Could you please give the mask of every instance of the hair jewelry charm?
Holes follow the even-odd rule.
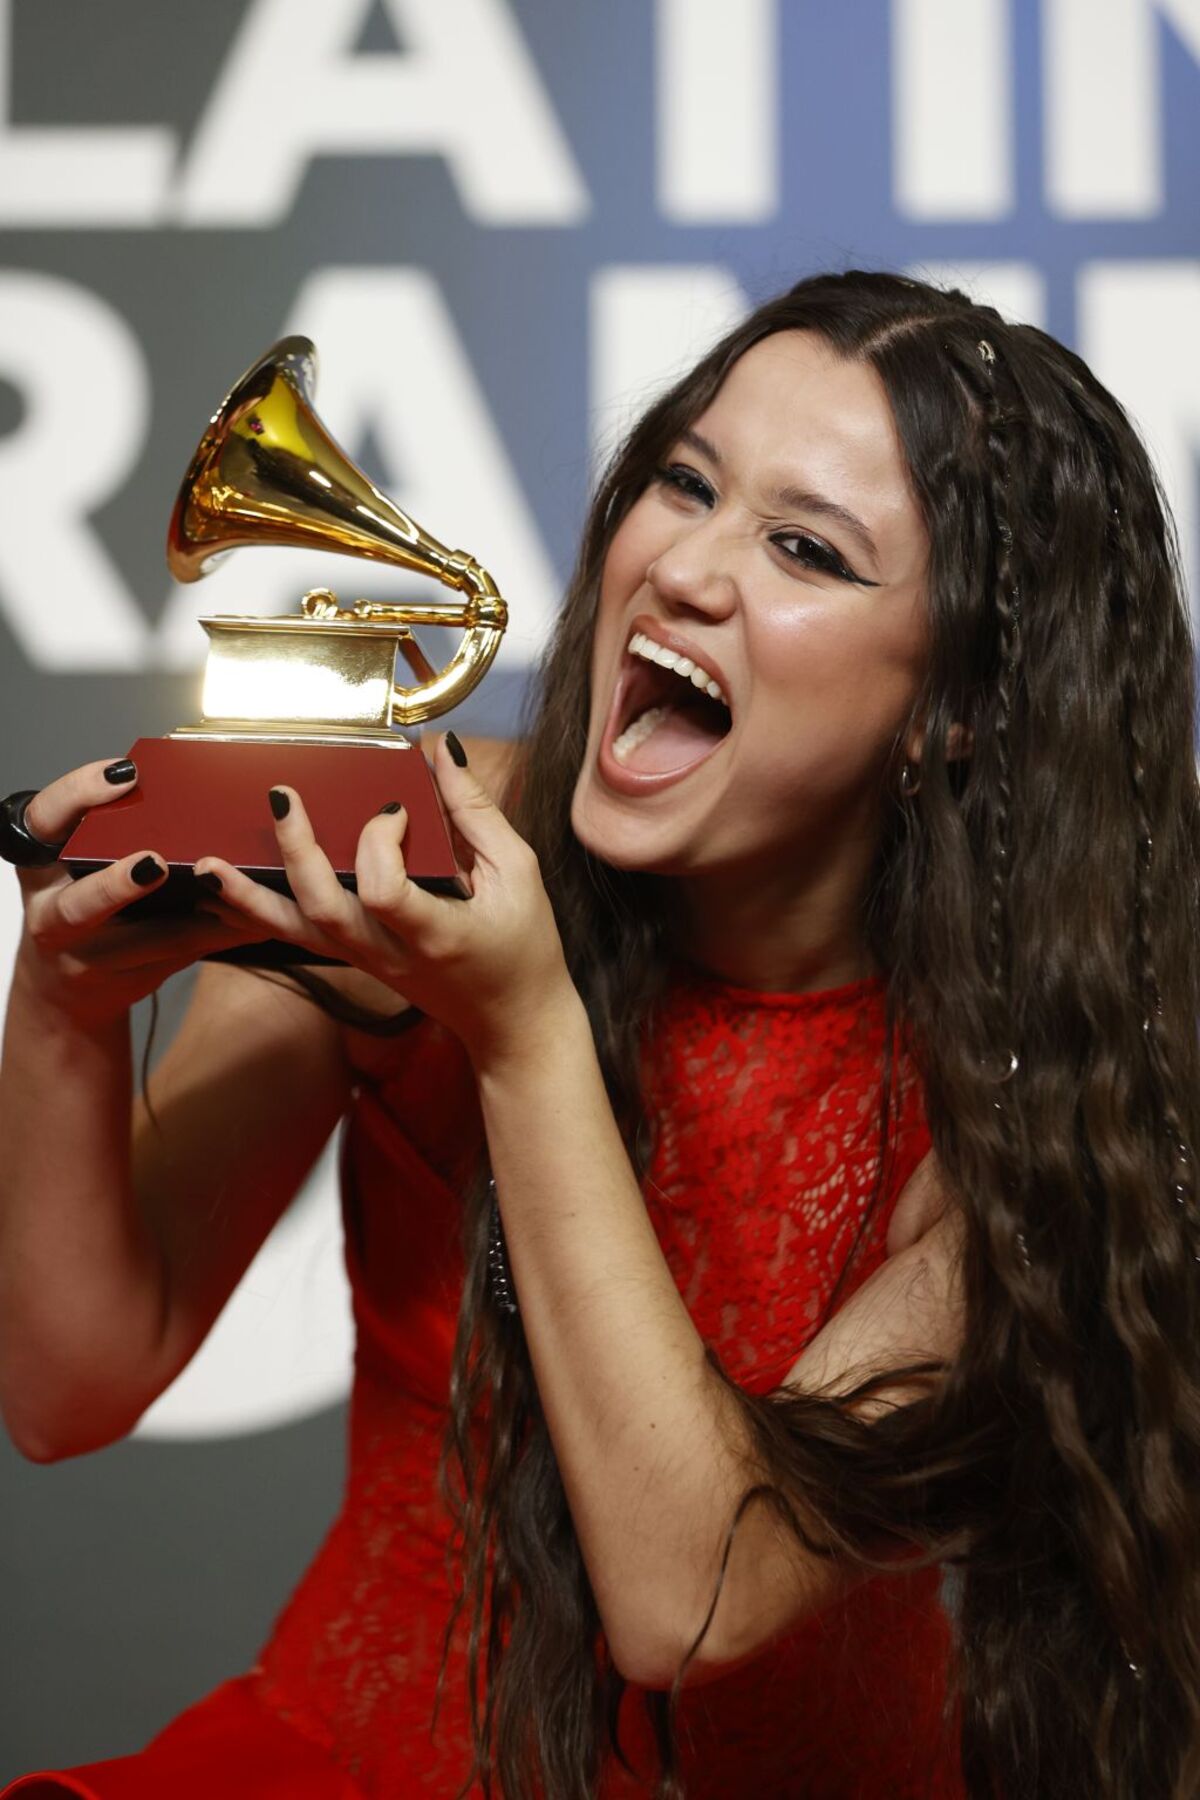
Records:
[[[487,1260],[491,1295],[494,1303],[499,1311],[515,1316],[519,1311],[509,1271],[506,1247],[494,1178],[489,1178],[488,1188],[491,1198]]]

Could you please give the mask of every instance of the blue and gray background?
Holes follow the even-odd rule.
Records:
[[[318,409],[348,450],[438,537],[474,552],[510,597],[514,624],[501,663],[454,719],[460,732],[512,732],[524,683],[569,569],[595,462],[645,400],[748,305],[814,269],[888,265],[949,277],[1077,346],[1141,421],[1176,508],[1193,585],[1200,562],[1200,0],[305,0],[0,0],[0,791],[23,787],[196,717],[204,611],[286,611],[318,579],[350,598],[403,592],[406,579],[293,552],[243,551],[199,589],[172,587],[161,548],[174,491],[203,425],[235,375],[280,334],[301,330],[319,345]],[[78,1462],[33,1468],[0,1443],[0,1780],[32,1766],[122,1753],[223,1677],[246,1667],[338,1502],[351,1344],[328,1157],[260,1255],[207,1346],[128,1442]],[[0,992],[20,927],[15,879],[0,874]],[[167,1029],[187,997],[186,977],[166,992]]]

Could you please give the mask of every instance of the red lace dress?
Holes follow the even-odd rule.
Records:
[[[469,1764],[460,1641],[451,1664],[436,1729],[430,1723],[448,1594],[444,1563],[446,1528],[435,1485],[461,1270],[458,1242],[459,1197],[482,1140],[469,1069],[458,1042],[428,1021],[396,1040],[355,1039],[360,1078],[343,1146],[346,1247],[358,1332],[344,1507],[253,1669],[192,1708],[140,1754],[57,1777],[30,1777],[6,1792],[86,1795],[87,1800],[210,1799],[353,1800],[456,1795]],[[866,1210],[876,1177],[884,983],[874,978],[804,996],[748,994],[691,971],[679,973],[647,1055],[646,1082],[659,1140],[644,1192],[661,1245],[698,1329],[745,1388],[763,1394],[783,1378],[813,1331]],[[740,1670],[683,1693],[679,1735],[688,1796],[703,1800],[959,1800],[954,1722],[944,1718],[951,1633],[935,1571],[872,1578]],[[892,1204],[929,1144],[915,1072],[901,1061],[885,1190],[855,1261],[847,1295],[881,1262]],[[621,1742],[638,1776],[610,1766],[601,1785],[602,1800],[650,1795],[655,1762],[639,1693],[630,1690],[621,1711]]]

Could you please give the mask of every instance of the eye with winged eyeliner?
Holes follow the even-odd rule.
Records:
[[[827,574],[863,587],[876,587],[881,584],[858,575],[839,553],[821,539],[797,529],[774,532],[768,540],[782,555],[802,568],[815,572]],[[671,463],[656,469],[655,478],[660,485],[673,489],[705,506],[710,506],[716,501],[714,490],[705,478],[685,464]]]

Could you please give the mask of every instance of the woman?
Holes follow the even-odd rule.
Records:
[[[1193,1504],[1200,1438],[1195,1195],[1198,829],[1191,645],[1165,516],[1144,452],[1119,407],[1070,352],[950,292],[858,273],[803,282],[741,325],[641,421],[598,494],[504,818],[453,738],[438,747],[435,772],[473,868],[470,901],[439,901],[405,882],[402,814],[383,812],[361,834],[357,897],[336,886],[294,790],[271,795],[294,901],[267,893],[212,856],[198,863],[213,917],[166,933],[105,923],[152,870],[139,858],[76,885],[26,873],[29,930],[17,963],[0,1121],[11,1149],[0,1223],[0,1394],[16,1441],[48,1458],[120,1436],[191,1353],[344,1106],[348,1244],[360,1333],[347,1507],[252,1674],[192,1710],[142,1756],[76,1774],[70,1793],[454,1794],[468,1774],[508,1796],[653,1793],[658,1752],[667,1791],[769,1796],[1194,1794],[1200,1781],[1200,1616]],[[243,972],[212,965],[151,1089],[159,1133],[140,1108],[126,1161],[127,1005],[203,950],[266,932],[345,959],[354,972],[320,990],[321,1011]],[[50,842],[104,792],[100,764],[36,795],[23,825]],[[457,1302],[446,1493],[463,1538],[448,1578],[433,1476]],[[427,1734],[442,1618],[461,1578],[437,1733]],[[938,1561],[958,1564],[954,1630],[938,1599]],[[404,1000],[393,1042],[358,1027]],[[448,1229],[466,1193],[466,1283]]]

